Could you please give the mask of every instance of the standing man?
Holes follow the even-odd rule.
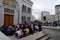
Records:
[[[39,28],[39,32],[40,31],[42,30],[41,25],[42,27],[41,22],[39,22],[38,24]]]

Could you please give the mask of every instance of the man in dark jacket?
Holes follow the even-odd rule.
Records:
[[[39,22],[38,24],[39,28],[39,32],[40,31],[42,30],[41,25],[42,27],[41,22]]]

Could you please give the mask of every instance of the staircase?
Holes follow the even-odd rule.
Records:
[[[7,36],[12,40],[48,40],[50,37],[47,35],[42,33],[42,30],[41,32],[37,32],[32,35],[26,36],[28,37],[24,37],[20,39],[19,39],[14,36]]]
[[[50,36],[49,36],[46,34],[41,37],[36,39],[37,40],[49,40],[50,38]]]

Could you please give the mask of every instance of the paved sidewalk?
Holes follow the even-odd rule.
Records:
[[[42,30],[41,32],[37,32],[32,35],[26,36],[28,37],[24,37],[20,39],[19,39],[13,36],[9,37],[10,39],[15,40],[34,40],[44,35],[46,35],[42,33]]]
[[[0,31],[0,40],[12,40],[9,38]]]

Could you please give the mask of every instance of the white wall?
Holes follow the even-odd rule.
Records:
[[[36,19],[32,14],[31,19],[31,20],[33,23]]]
[[[20,8],[19,11],[20,11],[19,16],[20,14],[19,19],[20,20],[19,23],[21,23],[21,19],[22,13],[22,0],[17,0]]]
[[[22,16],[26,16],[27,17],[31,16],[31,14],[28,15],[28,13],[22,13],[22,5],[25,5],[28,9],[28,7],[31,8],[32,8],[32,4],[30,3],[26,0],[22,1],[23,0],[18,0],[19,5],[20,9],[20,24],[22,21],[21,20]],[[26,18],[26,20],[27,20],[27,19]]]
[[[3,4],[3,0],[0,0],[0,7],[1,5],[0,10],[0,25],[1,27],[4,23],[4,8],[8,8],[14,10],[15,10],[14,17],[14,22],[12,23],[17,24],[18,24],[18,14],[17,9],[16,9],[13,7],[8,6],[4,5]],[[20,14],[19,19],[19,23],[21,23],[21,16],[23,15],[22,12],[22,6],[23,4],[27,6],[28,7],[32,8],[32,3],[30,6],[29,4],[31,3],[28,4],[24,2],[21,1],[23,0],[18,0],[20,9],[18,10],[20,11],[19,16]],[[26,12],[24,15],[28,16],[26,17],[31,16],[31,14],[27,15]]]
[[[4,10],[1,6],[0,8],[0,25],[1,27],[4,23],[4,11],[3,13]]]
[[[18,24],[18,13],[15,9],[14,18],[14,23],[15,25]]]
[[[56,6],[58,7],[55,7],[55,11],[57,18],[57,22],[58,20],[58,14],[59,16],[59,21],[60,19],[60,6]]]
[[[46,21],[51,22],[57,21],[56,20],[56,15],[49,15],[47,16],[46,17]]]
[[[1,5],[0,10],[0,25],[1,27],[4,23],[4,9],[2,4],[3,2],[3,0],[0,0],[0,7]]]
[[[18,24],[18,14],[17,10],[13,7],[5,5],[3,5],[3,0],[0,0],[0,7],[1,5],[0,10],[0,25],[1,27],[4,23],[4,8],[6,8],[10,9],[15,10],[14,14],[14,18],[13,22],[14,24]],[[20,19],[21,17],[21,12],[20,14]],[[20,21],[21,23],[21,18]]]

